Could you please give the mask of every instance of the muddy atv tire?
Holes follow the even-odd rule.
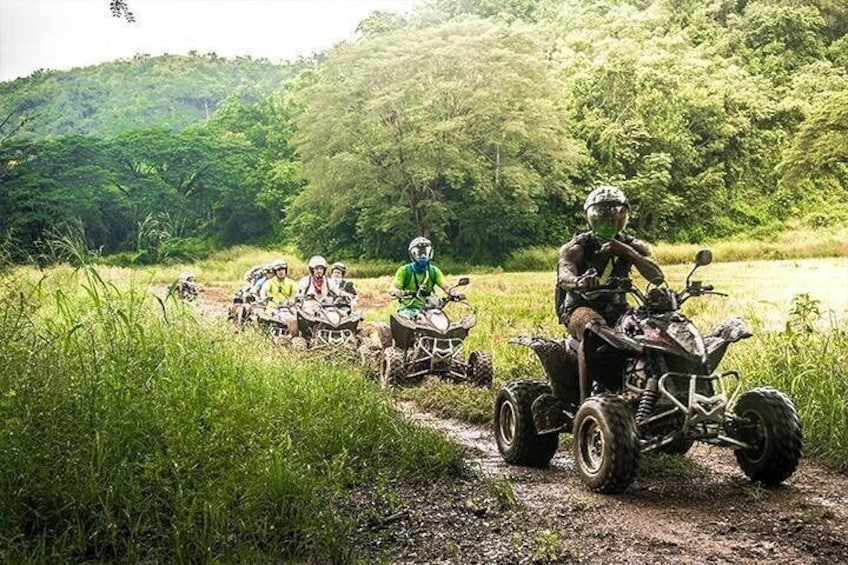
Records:
[[[290,343],[292,349],[296,351],[306,351],[308,348],[308,343],[306,339],[302,337],[297,336],[291,338]]]
[[[501,387],[497,395],[494,410],[494,419],[495,437],[499,451],[504,460],[511,464],[540,467],[547,466],[558,448],[559,436],[555,433],[543,435],[538,434],[533,423],[531,407],[534,400],[543,394],[552,392],[550,386],[543,381],[529,380],[509,382]]]
[[[404,380],[406,376],[405,357],[405,352],[400,348],[390,347],[383,352],[380,364],[380,383],[382,388],[390,388],[400,385]]]
[[[382,323],[374,323],[374,341],[383,350],[387,349],[393,346],[393,339],[391,333],[391,329],[389,325]]]
[[[638,470],[640,457],[640,447],[634,415],[629,407],[622,401],[617,398],[608,396],[595,396],[587,399],[582,403],[575,417],[573,429],[573,452],[576,470],[583,481],[591,490],[603,493],[615,493],[624,491],[634,479]]]
[[[487,352],[480,350],[470,353],[468,361],[467,378],[472,385],[484,388],[491,386],[494,375],[493,361],[491,355]]]
[[[752,449],[739,449],[735,451],[736,459],[742,470],[750,479],[768,485],[776,485],[788,478],[795,472],[802,452],[802,432],[801,425],[795,406],[785,394],[771,387],[761,387],[750,390],[741,396],[734,410],[735,415],[743,421],[738,423],[740,440],[756,446]]]

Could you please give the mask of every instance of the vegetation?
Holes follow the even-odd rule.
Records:
[[[425,234],[460,262],[504,265],[532,247],[552,248],[585,226],[581,205],[590,186],[603,182],[620,184],[632,198],[632,229],[649,240],[692,243],[738,235],[775,236],[796,220],[811,230],[846,226],[848,47],[848,7],[831,0],[767,0],[700,2],[685,0],[435,0],[421,5],[406,19],[377,12],[360,24],[358,41],[342,44],[314,60],[279,66],[247,58],[229,61],[210,55],[146,57],[62,73],[46,71],[0,85],[0,209],[0,238],[13,244],[16,262],[43,255],[47,228],[81,222],[90,247],[121,256],[125,264],[201,258],[216,248],[245,243],[294,245],[305,255],[315,252],[350,258],[398,260],[411,236]]]
[[[71,271],[63,267],[43,274],[19,271],[2,279],[0,313],[0,420],[3,424],[0,457],[0,562],[86,561],[265,562],[283,559],[335,562],[352,559],[355,549],[345,541],[361,518],[351,500],[353,488],[376,482],[421,480],[456,475],[462,466],[460,450],[433,432],[419,429],[401,416],[381,391],[354,369],[286,355],[198,319],[175,303],[157,304],[136,281],[120,289],[92,270]]]

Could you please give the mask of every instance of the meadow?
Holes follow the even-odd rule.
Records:
[[[257,332],[233,333],[225,318],[226,303],[245,266],[280,253],[244,249],[197,264],[135,270],[110,267],[19,268],[2,277],[0,308],[0,413],[3,429],[0,446],[0,558],[2,562],[112,560],[196,561],[345,560],[356,558],[345,539],[364,518],[351,499],[356,489],[460,477],[464,472],[462,450],[439,435],[411,424],[395,407],[393,400],[406,399],[441,415],[489,425],[496,387],[511,379],[543,376],[532,351],[507,343],[510,337],[523,334],[561,336],[552,309],[553,272],[447,271],[450,280],[469,275],[468,304],[477,311],[478,325],[467,340],[467,350],[488,349],[495,358],[495,385],[489,390],[433,382],[388,392],[367,379],[364,368],[331,363],[273,347]],[[769,383],[787,392],[798,406],[804,426],[806,454],[842,472],[848,471],[848,370],[843,356],[848,347],[848,258],[726,262],[717,253],[716,262],[699,270],[696,277],[731,295],[690,300],[684,310],[703,332],[730,316],[744,315],[756,335],[732,348],[722,367],[739,369],[749,386]],[[368,322],[385,321],[394,307],[386,295],[392,265],[380,276],[358,277],[355,263],[351,269]],[[193,268],[206,293],[202,300],[217,299],[221,307],[211,310],[163,299],[163,284],[184,268]],[[692,263],[665,267],[670,286],[680,288]],[[304,273],[303,262],[288,254],[294,275]]]

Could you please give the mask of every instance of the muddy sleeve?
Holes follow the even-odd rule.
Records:
[[[659,265],[651,255],[649,246],[644,242],[635,238],[631,243],[631,247],[639,254],[633,257],[633,264],[642,276],[649,282],[658,283],[664,281],[664,275]]]
[[[560,288],[567,291],[576,289],[580,273],[580,266],[583,261],[583,248],[572,240],[561,247],[559,255],[557,275],[557,283]]]

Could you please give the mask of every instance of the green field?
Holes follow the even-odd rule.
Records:
[[[387,394],[366,378],[362,367],[329,363],[275,348],[259,333],[233,334],[224,317],[227,300],[238,279],[194,265],[205,288],[204,305],[188,306],[156,300],[171,273],[111,268],[73,270],[65,265],[46,271],[20,268],[3,277],[0,315],[0,419],[3,423],[0,457],[0,562],[152,560],[157,561],[257,561],[287,559],[345,560],[354,557],[344,541],[362,515],[349,498],[355,487],[456,477],[464,471],[461,451],[442,437],[410,424],[391,403],[392,397],[411,399],[426,409],[472,422],[490,423],[494,390],[504,381],[542,374],[531,351],[507,343],[509,337],[522,334],[562,335],[552,313],[553,273],[472,273],[467,295],[478,316],[478,325],[467,341],[468,350],[487,349],[495,355],[495,388],[486,390],[431,382]],[[842,471],[848,470],[848,374],[843,353],[848,347],[848,260],[843,258],[726,263],[718,262],[700,270],[697,277],[732,295],[691,300],[685,308],[703,332],[729,316],[744,315],[757,332],[730,352],[724,367],[738,368],[750,385],[770,383],[789,393],[797,403],[804,425],[806,454]],[[385,294],[390,276],[357,279],[367,321],[385,321],[394,306]],[[685,264],[666,268],[671,286],[678,287],[689,270]],[[451,281],[466,273],[448,272]]]

